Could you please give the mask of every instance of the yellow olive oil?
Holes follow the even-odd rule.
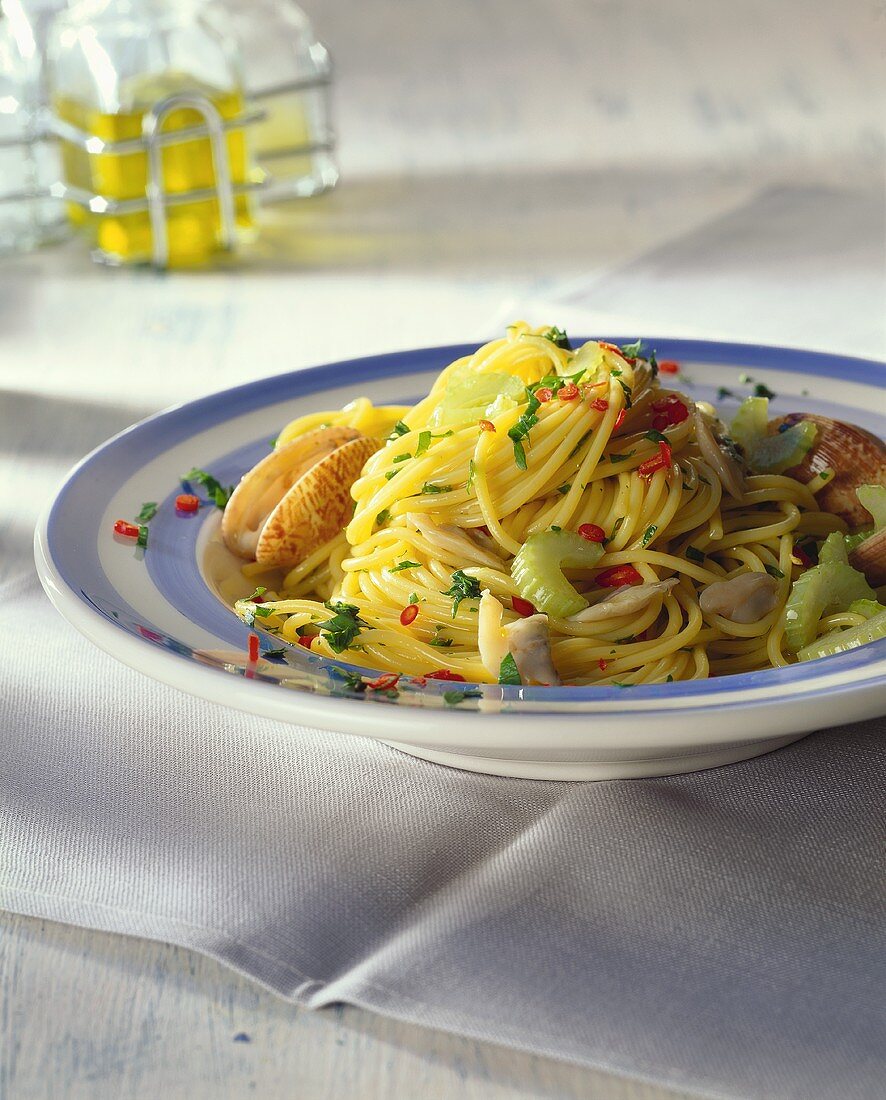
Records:
[[[91,135],[110,143],[142,137],[145,112],[164,98],[179,91],[203,94],[225,120],[243,114],[243,99],[240,91],[220,91],[203,86],[183,74],[167,73],[160,77],[143,78],[128,88],[127,109],[108,114],[69,97],[57,98],[54,105],[58,117]],[[70,185],[109,200],[144,198],[148,184],[149,168],[147,150],[91,152],[67,140],[61,146],[64,179]],[[67,207],[71,221],[86,228],[98,250],[110,261],[134,264],[151,260],[153,238],[148,209],[126,214],[88,210],[70,202]],[[166,206],[169,267],[206,264],[221,246],[219,201],[214,198]],[[164,192],[181,193],[217,186],[209,137],[202,136],[161,147],[162,185]],[[228,130],[225,139],[232,184],[250,181],[245,129]],[[205,122],[199,112],[191,108],[178,108],[168,113],[161,127],[164,132],[198,126]],[[252,199],[244,193],[234,199],[235,224],[239,232],[248,231],[253,225]]]

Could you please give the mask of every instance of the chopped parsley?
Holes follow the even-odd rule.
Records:
[[[262,586],[258,586],[250,596],[246,597],[246,601],[254,601],[258,597],[263,596],[267,589],[266,587]]]
[[[501,662],[498,680],[498,684],[521,686],[522,682],[515,660],[512,654],[508,652]]]
[[[421,431],[419,434],[416,452],[416,458],[427,451],[430,445],[432,437],[431,432],[427,431]]]
[[[449,690],[443,693],[443,697],[444,701],[447,706],[456,706],[466,700],[481,698],[481,692],[476,689],[470,689],[468,690]]]
[[[641,547],[644,548],[648,546],[657,533],[658,527],[654,524],[648,526],[643,535],[641,542]]]
[[[410,453],[403,453],[396,456],[391,461],[396,464],[409,460],[413,457]]]
[[[366,683],[361,675],[349,672],[343,672],[343,682],[345,687],[356,692],[364,692],[366,689]]]
[[[408,426],[401,420],[398,420],[395,424],[391,433],[388,437],[389,442],[404,435],[409,434],[410,430]]]
[[[470,494],[472,493],[474,478],[475,480],[475,464],[473,459],[469,459],[469,472],[465,487],[467,492]]]
[[[651,429],[646,432],[644,438],[657,443],[667,443],[668,441],[667,436],[660,432],[654,429]]]
[[[583,434],[570,453],[568,457],[570,458],[577,454],[588,440],[593,434],[593,429],[589,429]]]
[[[285,657],[285,648],[279,648],[275,649],[266,650],[261,653],[261,656],[266,659],[277,659]]]
[[[384,525],[391,518],[391,514],[390,510],[386,508],[377,514],[376,519],[376,524],[380,526]]]
[[[571,488],[571,483],[565,483],[557,488],[557,492],[563,495],[567,494]]]
[[[158,509],[158,502],[144,502],[136,518],[136,522],[143,524],[147,523],[154,518]]]
[[[441,594],[452,597],[453,602],[451,617],[455,618],[460,604],[463,600],[479,598],[481,594],[480,583],[476,578],[466,575],[462,570],[458,570],[451,575],[452,583],[451,588]]]
[[[429,641],[429,644],[436,647],[445,648],[452,646],[453,642],[453,638],[445,638],[437,636]]]
[[[538,422],[537,411],[541,404],[533,391],[527,388],[527,407],[516,423],[508,430],[508,436],[512,439],[516,466],[522,470],[527,470],[527,464],[523,440],[528,438],[531,428]]]
[[[196,482],[204,487],[208,496],[219,509],[223,511],[234,490],[234,486],[225,487],[213,476],[207,472],[194,467],[186,474],[182,476],[182,482],[191,481]]]
[[[631,389],[620,377],[617,380],[623,391],[625,398],[625,407],[629,410],[632,406],[632,394]],[[616,372],[610,372],[614,374]]]
[[[148,527],[144,524],[139,524],[138,533],[136,544],[137,547],[146,548],[148,541]]]
[[[742,373],[739,378],[739,382],[742,384],[753,384],[754,382],[753,377],[745,373]]]
[[[685,555],[688,560],[701,564],[700,563],[704,563],[706,555],[692,545],[686,547]]]
[[[622,345],[620,349],[622,356],[627,359],[635,359],[641,356],[642,348],[642,340],[638,339],[634,343]]]
[[[389,572],[394,573],[405,570],[407,570],[421,567],[420,563],[417,563],[412,561],[406,560],[389,569]]]
[[[773,399],[778,395],[762,383],[755,384],[754,393],[755,396],[769,399]]]
[[[777,579],[783,579],[785,575],[778,567],[767,563],[765,566],[766,573]]]
[[[425,482],[421,490],[421,494],[437,494],[453,491],[453,486],[446,484],[441,485],[429,482]]]
[[[417,604],[420,602],[420,598],[417,592],[413,592],[409,594],[408,603],[411,604]]]
[[[573,350],[568,336],[564,330],[556,327],[552,327],[545,332],[541,334],[543,338],[550,341],[560,348],[567,350]]]
[[[615,463],[627,460],[634,456],[636,452],[634,449],[625,453],[613,453],[609,455],[610,462]]]
[[[735,398],[736,396],[733,391],[725,387],[719,387],[717,392],[718,400],[722,400],[726,398]]]
[[[365,626],[369,625],[359,617],[359,610],[358,606],[337,602],[328,601],[323,605],[334,614],[329,620],[317,624],[326,640],[335,653],[340,653],[349,648]]]

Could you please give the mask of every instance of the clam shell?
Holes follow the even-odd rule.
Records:
[[[360,437],[343,444],[306,471],[278,503],[261,530],[255,553],[257,562],[270,566],[291,567],[299,563],[343,529],[353,513],[354,502],[350,494],[350,489],[368,459],[382,444],[378,440]]]
[[[829,484],[817,492],[816,497],[822,509],[839,515],[853,528],[862,528],[871,524],[871,516],[856,498],[855,489],[864,484],[886,484],[886,444],[870,432],[851,424],[815,414],[792,413],[769,422],[774,428],[783,423],[790,425],[807,419],[817,426],[818,430],[815,442],[800,464],[785,472],[789,475],[806,483],[828,467],[834,470],[836,476]]]
[[[849,562],[856,569],[863,573],[871,586],[877,588],[886,584],[886,527],[862,541],[849,555]]]
[[[224,542],[233,553],[250,560],[254,559],[261,532],[268,518],[292,486],[313,466],[345,444],[362,438],[360,433],[346,426],[332,426],[314,430],[273,451],[243,476],[228,502],[223,515],[221,529]]]

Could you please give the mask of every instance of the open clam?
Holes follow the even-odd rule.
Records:
[[[886,484],[886,444],[876,436],[859,427],[824,416],[802,413],[792,413],[772,421],[771,425],[777,427],[782,424],[790,426],[803,420],[810,421],[818,427],[815,442],[798,465],[786,471],[788,475],[806,483],[827,469],[834,470],[835,477],[816,494],[822,509],[838,514],[853,529],[871,526],[871,516],[857,499],[856,489],[863,484]]]
[[[282,523],[300,523],[304,525],[304,537],[292,540],[295,546],[309,545],[308,554],[322,543],[307,537],[307,532],[327,529],[334,515],[341,515],[340,529],[347,520],[352,503],[348,491],[364,461],[381,445],[346,426],[333,426],[309,432],[271,453],[243,476],[225,508],[221,529],[223,540],[232,552],[243,558],[265,561],[257,555],[269,521],[276,516],[274,534],[264,545],[265,554],[280,557],[270,548],[284,544]],[[280,513],[280,505],[313,471],[353,442],[362,446],[327,468],[318,483],[316,474],[307,487],[303,486],[285,511]],[[323,519],[297,512],[295,505],[299,501],[307,503],[306,488],[310,490],[310,498],[322,513]],[[326,486],[330,504],[317,505],[315,498]],[[346,475],[356,464],[358,455],[364,455],[352,477]],[[269,564],[291,564],[287,561],[273,560]]]
[[[303,474],[280,501],[265,523],[258,540],[255,556],[258,562],[272,566],[295,566],[342,530],[353,513],[354,503],[350,491],[367,460],[381,445],[380,441],[362,436],[345,443],[323,458]]]

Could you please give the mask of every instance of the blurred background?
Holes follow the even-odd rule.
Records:
[[[241,380],[339,357],[487,336],[510,316],[633,333],[721,336],[886,356],[884,177],[886,154],[886,7],[881,0],[843,1],[541,0],[523,5],[501,0],[322,2],[153,0],[3,0],[0,102],[0,192],[62,182],[51,202],[38,204],[48,227],[12,240],[10,202],[0,203],[7,249],[0,259],[0,382],[10,391],[103,400],[112,363],[125,367],[127,401],[135,414]],[[233,252],[195,245],[198,262],[189,262],[187,217],[218,244],[219,204],[170,207],[166,271],[151,266],[154,237],[146,207],[117,218],[100,204],[143,195],[148,177],[146,152],[108,153],[114,141],[141,141],[149,107],[189,92],[209,98],[223,120],[265,109],[266,121],[223,132],[232,182]],[[164,147],[159,155],[170,191],[214,185],[205,137]],[[42,116],[28,110],[29,98],[43,103],[51,132],[23,179],[12,179],[23,128],[34,140]],[[181,104],[156,124],[158,132],[202,124]],[[282,171],[273,186],[248,190],[263,168]],[[293,156],[255,156],[277,140],[278,147],[314,150]],[[136,225],[120,246],[120,223]]]

